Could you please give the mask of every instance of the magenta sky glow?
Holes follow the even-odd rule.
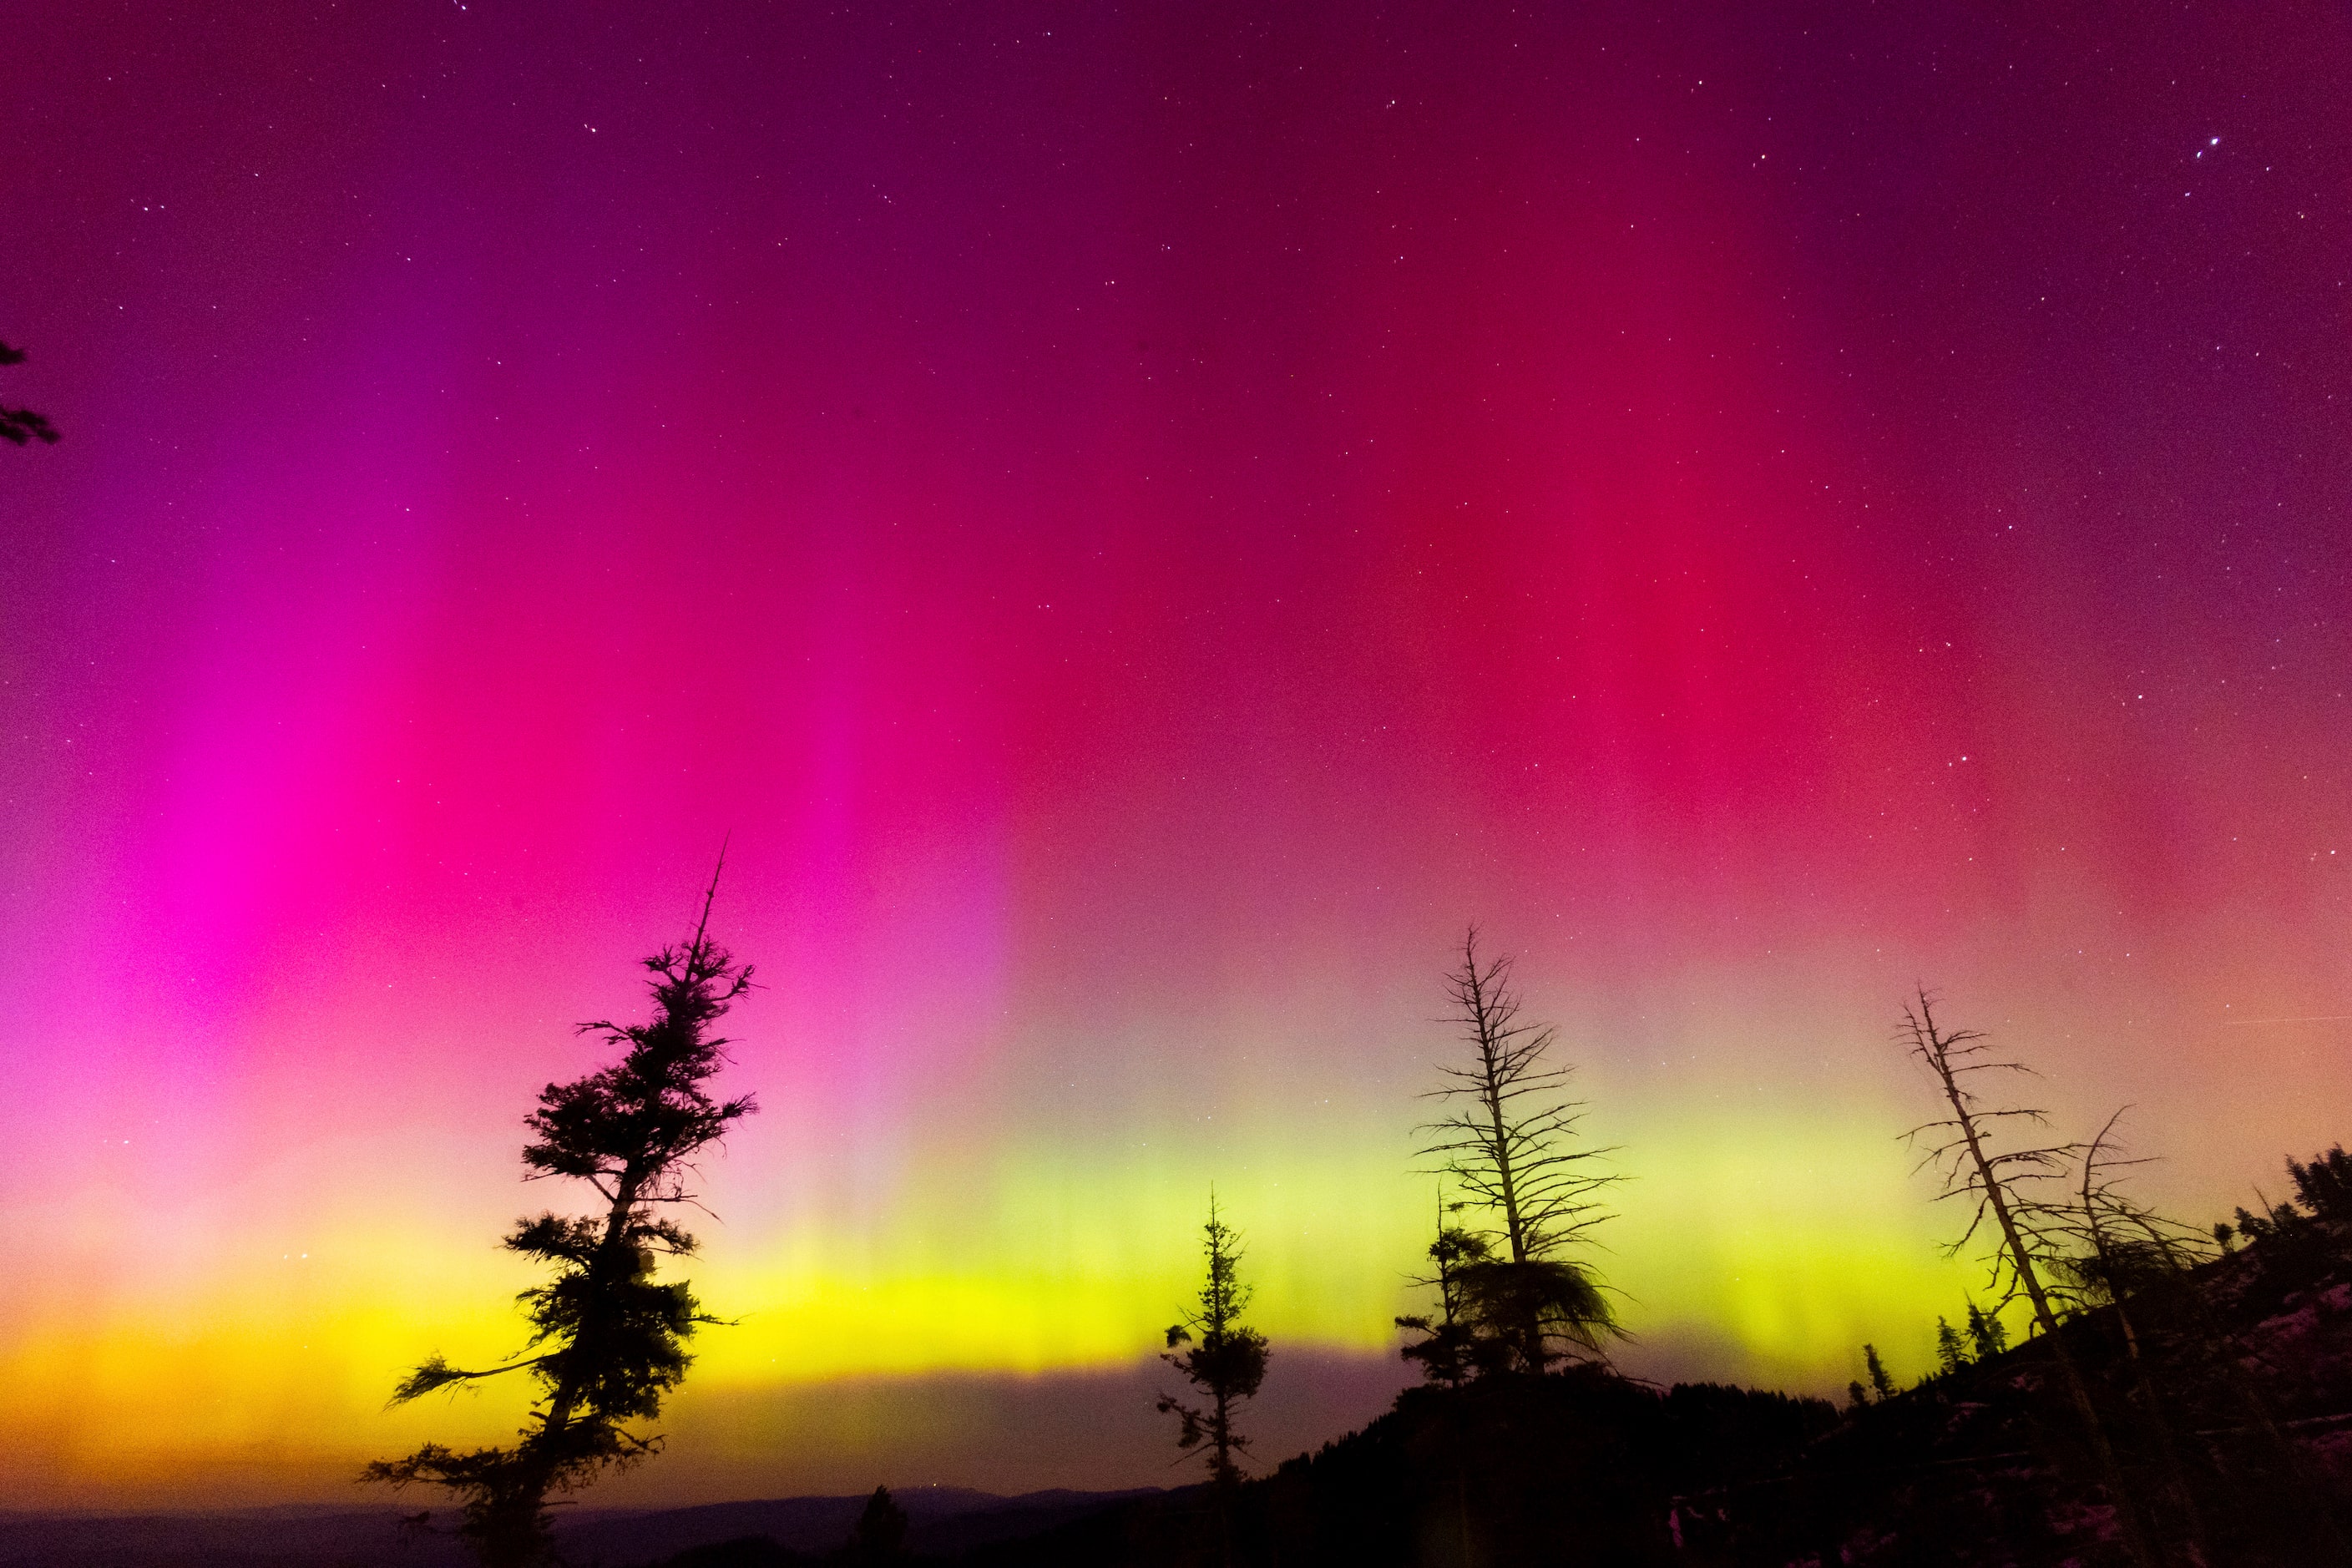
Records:
[[[2040,1063],[2062,1121],[2133,1102],[2156,1193],[2200,1217],[2351,1128],[2352,751],[2348,24],[2323,7],[2053,21],[2042,7],[1759,7],[1706,26],[1612,5],[1468,16],[1457,7],[646,7],[425,5],[212,15],[136,5],[20,16],[6,50],[0,337],[32,353],[0,385],[66,430],[58,447],[0,451],[0,1032],[5,1228],[35,1265],[0,1281],[6,1501],[333,1495],[358,1460],[505,1409],[380,1413],[393,1373],[434,1346],[502,1345],[519,1120],[538,1084],[582,1066],[570,1022],[637,1007],[630,961],[675,931],[730,834],[722,921],[767,984],[740,1016],[740,1076],[765,1102],[713,1173],[705,1295],[748,1326],[711,1339],[645,1498],[925,1481],[1108,1485],[1161,1473],[1138,1365],[1190,1267],[1193,1211],[1213,1178],[1253,1237],[1281,1442],[1316,1441],[1378,1407],[1430,1192],[1408,1163],[1446,949],[1474,918],[1519,962],[1631,1176],[1612,1256],[1652,1370],[1836,1388],[1864,1336],[1913,1355],[1967,1281],[1892,1136],[1925,1111],[1885,1029],[1919,978]],[[1074,1439],[1020,1471],[989,1434],[1046,1405]]]

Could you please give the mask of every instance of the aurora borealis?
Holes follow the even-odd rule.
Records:
[[[2352,20],[2317,5],[2053,18],[2040,7],[1752,6],[1701,25],[1634,7],[562,6],[468,2],[210,14],[139,5],[29,12],[7,29],[0,338],[30,353],[0,384],[66,432],[56,448],[0,449],[0,1038],[10,1268],[0,1286],[0,1506],[337,1497],[362,1459],[512,1426],[498,1397],[382,1410],[398,1371],[429,1351],[498,1355],[517,1339],[502,1226],[557,1194],[519,1185],[520,1121],[540,1086],[591,1061],[571,1024],[641,1010],[635,960],[679,931],[724,839],[723,936],[759,968],[729,1079],[762,1102],[709,1169],[696,1289],[715,1312],[661,1459],[607,1489],[647,1500],[905,1484],[1160,1484],[1145,1362],[1186,1287],[1209,1184],[1248,1239],[1276,1458],[1379,1408],[1435,1193],[1412,1162],[1449,953],[1470,921],[1517,962],[1626,1183],[1601,1267],[1626,1295],[1632,1370],[1838,1389],[1870,1338],[1908,1372],[1973,1279],[1896,1135],[1934,1108],[1889,1031],[1915,981],[2034,1062],[2068,1136],[2127,1101],[2149,1196],[2220,1218],[2279,1165],[2352,1132]]]

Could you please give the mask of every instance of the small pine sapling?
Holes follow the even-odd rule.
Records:
[[[1966,1332],[1974,1361],[1983,1361],[2000,1355],[2008,1347],[2008,1330],[1997,1315],[1987,1313],[1971,1300],[1968,1304]]]
[[[1969,1359],[1960,1335],[1943,1316],[1939,1315],[1937,1321],[1936,1346],[1939,1373],[1946,1375],[1956,1373],[1968,1364]]]
[[[1895,1384],[1874,1344],[1864,1343],[1864,1350],[1866,1374],[1874,1401],[1883,1402],[1893,1398],[1897,1392]]]
[[[905,1542],[910,1521],[905,1510],[897,1504],[886,1486],[877,1486],[856,1521],[843,1555],[851,1563],[860,1564],[884,1563],[900,1562],[906,1557]]]
[[[1402,1358],[1420,1364],[1425,1380],[1456,1388],[1479,1372],[1491,1370],[1504,1359],[1505,1349],[1494,1336],[1478,1332],[1465,1279],[1466,1271],[1492,1261],[1491,1247],[1485,1237],[1448,1220],[1449,1210],[1441,1196],[1436,1236],[1425,1253],[1434,1268],[1433,1275],[1414,1279],[1413,1283],[1438,1291],[1437,1313],[1396,1317],[1396,1327],[1423,1336],[1400,1347]]]
[[[2289,1159],[2286,1165],[2301,1205],[2313,1217],[2327,1221],[2352,1223],[2352,1158],[2339,1142],[2306,1164]]]
[[[1204,1447],[1211,1477],[1222,1491],[1239,1482],[1239,1456],[1250,1445],[1235,1425],[1239,1406],[1255,1394],[1264,1379],[1270,1352],[1265,1335],[1241,1321],[1253,1292],[1239,1278],[1240,1237],[1222,1221],[1213,1193],[1204,1234],[1206,1275],[1196,1301],[1184,1318],[1166,1330],[1166,1361],[1191,1383],[1206,1403],[1195,1405],[1164,1394],[1157,1399],[1158,1411],[1180,1417],[1179,1447],[1187,1453]]]

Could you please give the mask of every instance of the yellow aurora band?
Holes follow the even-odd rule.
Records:
[[[16,1495],[171,1500],[245,1472],[257,1495],[341,1496],[359,1460],[426,1436],[456,1444],[498,1440],[522,1415],[523,1388],[386,1412],[383,1395],[400,1371],[432,1348],[470,1365],[515,1350],[520,1321],[507,1304],[530,1274],[478,1237],[361,1230],[368,1244],[257,1261],[251,1271],[149,1293],[84,1318],[55,1311],[12,1347],[0,1374],[16,1393],[5,1421]],[[703,1332],[689,1387],[701,1398],[882,1376],[1024,1374],[1129,1365],[1147,1356],[1191,1280],[1204,1190],[1139,1146],[1123,1164],[1101,1150],[1037,1145],[975,1170],[963,1161],[917,1161],[887,1224],[856,1232],[803,1218],[771,1232],[711,1223],[690,1274],[707,1307],[739,1322]],[[1904,1373],[1924,1371],[1936,1313],[1956,1314],[1971,1273],[1938,1256],[1939,1213],[1914,1181],[1885,1107],[1748,1106],[1643,1123],[1619,1118],[1625,1183],[1596,1261],[1624,1297],[1628,1369],[1660,1375],[1738,1376],[1823,1393],[1843,1387],[1868,1338]],[[1430,1223],[1434,1183],[1406,1169],[1386,1135],[1302,1154],[1271,1137],[1228,1148],[1219,1199],[1245,1224],[1256,1319],[1280,1346],[1389,1358]]]

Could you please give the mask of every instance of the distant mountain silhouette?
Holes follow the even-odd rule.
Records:
[[[0,1513],[0,1568],[469,1568],[473,1556],[453,1537],[404,1531],[399,1521],[415,1510],[299,1505],[207,1512],[104,1515],[83,1513]],[[783,1552],[819,1555],[841,1547],[870,1494],[717,1503],[677,1510],[566,1510],[556,1529],[562,1550],[574,1562],[624,1568],[730,1542],[761,1539]],[[953,1488],[909,1487],[892,1494],[912,1521],[907,1545],[925,1556],[952,1556],[978,1547],[1050,1531],[1116,1504],[1159,1494],[1154,1490],[1092,1493],[1056,1489],[1009,1497]]]

